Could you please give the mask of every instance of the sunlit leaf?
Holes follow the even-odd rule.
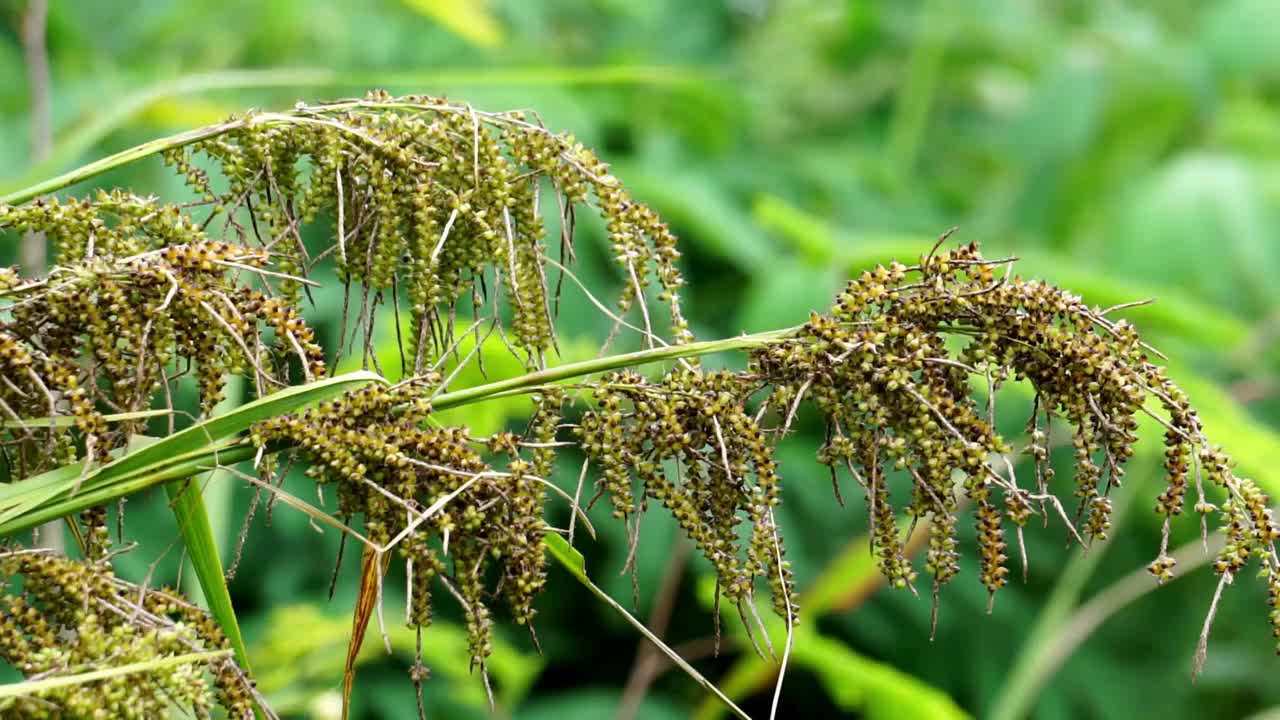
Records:
[[[501,45],[504,41],[504,33],[501,25],[491,9],[489,0],[402,0],[404,5],[430,18],[461,38],[478,47],[491,48]]]

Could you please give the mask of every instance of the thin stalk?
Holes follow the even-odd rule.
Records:
[[[33,165],[46,161],[52,148],[51,99],[49,61],[46,42],[48,6],[47,0],[30,0],[21,24],[21,37],[26,62],[30,101],[30,143],[31,161]],[[23,234],[20,252],[20,266],[25,277],[34,278],[43,276],[47,270],[47,244],[44,232],[29,231]],[[65,541],[61,522],[53,521],[37,530],[40,545],[60,554],[65,552]],[[19,452],[40,452],[26,440]]]
[[[666,644],[642,622],[636,618],[587,576],[583,557],[559,535],[549,534],[543,538],[543,547],[558,563],[595,596],[620,615],[674,664],[718,700],[737,717],[743,720],[751,720],[749,716],[724,693],[694,668],[682,657]]]
[[[231,131],[264,124],[261,116],[252,116],[149,141],[90,163],[65,173],[34,184],[0,197],[0,204],[16,205],[27,202],[39,196],[49,194],[150,156],[224,134]]]
[[[132,663],[120,666],[70,675],[52,677],[36,681],[26,681],[12,684],[0,685],[0,700],[33,695],[61,687],[98,681],[125,675],[157,671],[177,666],[204,663],[231,655],[231,650],[217,650],[192,653]]]
[[[786,329],[762,332],[725,339],[667,346],[608,356],[554,367],[517,377],[442,394],[431,403],[435,410],[442,410],[482,400],[530,391],[541,386],[603,372],[664,361],[695,357],[723,352],[758,348],[786,338],[798,332],[802,326],[795,326]]]

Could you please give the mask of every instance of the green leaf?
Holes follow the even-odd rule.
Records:
[[[685,167],[674,168],[655,162],[638,165],[615,164],[615,172],[631,189],[636,199],[657,208],[669,222],[683,229],[687,242],[743,271],[757,277],[769,271],[776,254],[748,215],[739,208],[738,204],[720,180],[707,173],[698,174]]]
[[[585,561],[581,553],[570,545],[567,540],[557,534],[551,533],[544,536],[543,543],[545,550],[567,571],[582,584],[588,586],[592,584],[586,574],[585,567]]]
[[[892,720],[918,718],[922,720],[949,720],[969,717],[945,693],[896,668],[860,655],[840,641],[820,635],[813,621],[794,626],[791,667],[805,669],[815,674],[833,700],[842,710],[859,713],[874,720]],[[776,675],[777,667],[753,655],[745,654],[723,683],[726,694],[741,698],[758,689]],[[756,599],[758,612],[775,647],[782,647],[786,640],[786,627],[782,620],[773,614],[767,602]],[[720,609],[722,618],[731,633],[748,643],[736,609],[722,602]],[[704,577],[698,588],[699,600],[709,608],[713,603],[715,588],[713,579]],[[711,720],[722,716],[720,708],[704,703],[695,716],[696,720]]]
[[[192,479],[166,484],[165,490],[172,503],[172,507],[186,549],[204,594],[210,612],[221,628],[235,652],[238,663],[248,674],[252,675],[247,652],[226,582],[223,568],[199,484]]]
[[[1200,43],[1212,64],[1223,74],[1239,78],[1274,77],[1280,74],[1280,49],[1275,42],[1273,30],[1280,21],[1280,7],[1270,0],[1228,0],[1224,2],[1205,4],[1205,17],[1201,20]]]
[[[1231,308],[1254,317],[1263,316],[1273,308],[1280,291],[1275,279],[1280,267],[1275,254],[1273,201],[1265,195],[1262,178],[1251,159],[1223,152],[1195,151],[1176,156],[1147,177],[1133,180],[1133,198],[1105,231],[1109,241],[1086,248],[1092,263],[1123,268],[1126,275],[1175,287],[1200,304]]]
[[[924,720],[957,720],[969,717],[947,694],[890,665],[867,658],[855,652],[839,641],[825,637],[812,630],[797,632],[792,659],[797,667],[803,667],[815,673],[831,697],[840,708],[848,712],[860,711],[871,720],[908,720],[915,717]]]
[[[475,46],[483,48],[496,48],[504,43],[504,33],[488,2],[484,0],[401,0],[407,7],[429,17],[447,29]]]
[[[246,404],[229,413],[211,418],[99,467],[86,469],[83,462],[71,465],[0,487],[0,535],[8,535],[63,516],[116,499],[158,483],[190,476],[207,466],[241,461],[252,457],[256,451],[246,443],[235,440],[255,422],[292,412],[371,382],[386,382],[375,373],[357,372],[286,389]]]
[[[836,558],[827,565],[816,580],[801,594],[800,603],[805,612],[817,617],[833,611],[844,611],[861,598],[866,597],[886,581],[878,568],[875,555],[871,552],[869,535],[862,535],[849,542]],[[905,536],[913,524],[910,518],[903,516],[897,519],[898,533]],[[926,533],[925,527],[916,527],[916,533]],[[910,536],[908,542],[916,541],[918,536]]]
[[[320,380],[303,385],[286,388],[246,404],[226,414],[213,417],[169,436],[159,443],[130,454],[102,469],[113,468],[115,472],[132,472],[170,456],[195,451],[244,432],[255,423],[305,408],[372,382],[386,383],[385,379],[375,373],[364,371],[358,371]]]

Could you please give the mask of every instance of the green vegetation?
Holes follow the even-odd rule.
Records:
[[[23,82],[33,56],[29,33],[14,32],[6,52],[0,265],[17,264],[43,231],[55,271],[0,271],[4,457],[0,533],[26,545],[36,524],[65,516],[74,564],[8,547],[9,617],[59,626],[88,623],[77,602],[40,579],[73,571],[108,605],[152,608],[147,615],[98,613],[74,646],[35,630],[45,697],[71,706],[132,691],[156,704],[252,703],[229,669],[249,670],[272,709],[286,716],[334,717],[347,684],[356,717],[432,716],[605,717],[865,715],[869,717],[1247,715],[1276,704],[1266,603],[1276,603],[1273,527],[1263,495],[1278,492],[1275,382],[1277,62],[1263,31],[1275,15],[1267,2],[1165,3],[1157,9],[1081,3],[1053,10],[1006,4],[788,2],[774,4],[390,3],[348,18],[340,4],[277,2],[232,12],[216,4],[155,2],[126,24],[87,2],[49,8],[49,87]],[[54,143],[20,153],[40,93],[52,96]],[[50,708],[16,684],[0,689],[0,706],[35,714]],[[372,86],[431,95],[325,102]],[[149,639],[104,662],[102,633]],[[1185,502],[1226,530],[1173,521]],[[1256,559],[1269,577],[1220,590]],[[1195,684],[1183,681],[1208,633],[1209,659]],[[959,224],[961,234],[935,248],[937,230]],[[1152,594],[1150,571],[1179,583]],[[182,655],[222,670],[200,677]]]

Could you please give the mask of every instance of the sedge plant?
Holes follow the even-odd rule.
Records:
[[[764,592],[790,629],[803,618],[775,511],[785,494],[774,453],[802,411],[825,421],[826,439],[812,450],[839,500],[860,494],[878,567],[893,586],[934,597],[959,575],[959,524],[977,527],[978,581],[995,597],[1020,559],[1024,528],[1034,519],[1061,524],[1072,541],[1088,545],[1109,533],[1112,490],[1122,484],[1144,414],[1164,427],[1166,485],[1154,503],[1166,531],[1149,569],[1156,583],[1173,577],[1169,524],[1186,510],[1217,523],[1225,540],[1213,563],[1223,586],[1255,562],[1269,588],[1270,618],[1280,638],[1280,560],[1268,498],[1207,437],[1196,412],[1130,323],[1062,289],[1014,274],[1014,258],[990,259],[945,235],[914,258],[865,271],[802,325],[718,340],[697,340],[685,318],[677,238],[653,210],[632,198],[595,153],[526,112],[490,113],[443,99],[372,92],[364,98],[247,113],[213,126],[153,141],[0,198],[0,230],[44,232],[56,249],[56,265],[41,279],[0,267],[0,656],[29,679],[0,693],[0,709],[26,717],[150,717],[174,702],[206,717],[217,704],[236,719],[273,714],[257,691],[194,477],[212,467],[339,530],[364,553],[352,645],[358,650],[391,562],[402,563],[409,586],[405,622],[427,633],[438,601],[457,602],[465,619],[471,667],[483,676],[496,617],[533,629],[549,562],[559,561],[589,585],[573,547],[575,527],[591,528],[582,509],[599,500],[626,526],[633,558],[644,514],[660,504],[716,572],[715,602],[730,604],[768,642],[753,600]],[[122,497],[164,485],[207,599],[206,611],[170,589],[127,583],[113,574],[113,558],[125,550]],[[54,196],[82,180],[157,155],[185,180],[196,199],[177,205],[115,189],[84,198]],[[597,358],[558,364],[557,318],[567,282],[613,323]],[[621,293],[601,300],[573,274],[577,217],[593,214],[605,229]],[[512,396],[528,400],[528,426],[481,437],[437,417],[445,410]],[[1033,389],[1023,437],[1007,439],[995,430],[996,391],[1011,382]],[[461,387],[457,378],[495,341],[520,362],[522,375]],[[309,323],[316,285],[342,287],[341,330],[326,342]],[[74,533],[75,558],[25,547],[31,528],[60,517]],[[280,477],[297,465],[332,501],[318,508],[280,490]],[[399,381],[389,382],[374,344],[379,325],[395,327]],[[232,375],[244,376],[256,399],[227,413],[216,412]],[[200,413],[182,430],[172,397],[183,382],[197,389]],[[928,528],[923,563],[904,548],[903,519]],[[1067,444],[1075,461],[1071,477],[1055,477],[1050,451]],[[551,482],[558,459],[581,463],[576,487]],[[741,370],[708,370],[701,357],[737,353]],[[570,506],[568,530],[547,525],[551,502]],[[363,371],[334,375],[343,359],[357,358]],[[330,239],[320,247],[303,236],[314,225]],[[1019,454],[1029,456],[1031,473],[1014,473]],[[168,434],[138,443],[158,423]]]

